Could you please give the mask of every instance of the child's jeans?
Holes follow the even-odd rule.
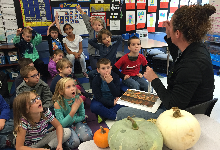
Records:
[[[141,78],[137,76],[129,76],[131,77],[127,79],[122,81],[122,83],[126,85],[129,89],[133,89],[140,90],[140,89],[145,91],[148,92],[148,83],[144,77]]]
[[[78,122],[79,123],[75,123],[70,127],[69,128],[71,131],[71,135],[69,139],[65,142],[65,145],[71,148],[72,149],[77,147],[81,144],[79,143],[82,142],[88,141],[93,139],[93,136],[92,131],[86,123]]]
[[[122,107],[125,107],[122,105],[116,104],[116,105],[110,108],[105,107],[102,103],[95,100],[95,97],[91,102],[90,109],[92,110],[90,111],[105,118],[112,119],[110,120],[115,120],[116,118],[117,111]]]
[[[79,59],[77,59],[80,63],[82,68],[82,72],[87,72],[85,59],[85,55],[83,53],[81,54]],[[72,64],[73,65],[72,69],[72,73],[74,73],[74,66],[75,60],[76,60],[74,55],[72,54],[67,54],[67,56],[66,56]]]
[[[5,148],[6,144],[7,137],[9,134],[13,134],[14,124],[13,125],[13,121],[14,120],[10,119],[9,120],[5,122],[5,125],[3,129],[1,130],[0,131],[0,149]],[[12,140],[11,142],[13,142]]]

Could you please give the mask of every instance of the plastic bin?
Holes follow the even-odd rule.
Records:
[[[131,37],[135,36],[139,38],[139,34],[137,33],[133,33],[129,36]]]
[[[14,69],[10,68],[8,69],[6,69],[6,71],[9,76],[11,80],[13,80],[19,75],[19,71],[13,68]]]
[[[122,38],[125,40],[128,40],[130,37],[129,33],[124,33],[126,34],[122,34]]]

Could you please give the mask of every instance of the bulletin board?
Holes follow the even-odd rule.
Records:
[[[57,11],[59,15],[59,17],[58,17],[62,34],[62,35],[66,36],[66,35],[63,30],[63,26],[67,23],[69,24],[74,28],[73,33],[77,35],[84,35],[88,34],[88,32],[86,28],[86,26],[83,20],[81,12],[80,14],[75,7],[70,8],[68,7],[66,8],[54,7],[53,8],[52,12],[54,17]],[[82,7],[82,9],[88,16],[89,14],[89,8]]]

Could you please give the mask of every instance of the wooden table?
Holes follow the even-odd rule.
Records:
[[[198,121],[200,124],[201,130],[201,134],[200,138],[196,144],[191,148],[188,150],[215,150],[220,149],[220,123],[219,123],[213,119],[205,115],[201,114],[196,114],[195,117]],[[95,150],[104,150],[102,149],[97,147],[94,142],[95,141],[91,140],[80,144],[78,148],[80,150],[84,150],[88,149]],[[169,150],[165,145],[162,150]],[[105,150],[110,150],[110,148],[106,148]]]

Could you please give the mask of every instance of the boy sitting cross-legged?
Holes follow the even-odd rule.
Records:
[[[117,73],[123,81],[122,82],[131,89],[135,89],[139,90],[141,89],[147,92],[148,92],[148,83],[141,73],[140,72],[140,67],[142,64],[142,72],[145,72],[146,68],[147,62],[146,58],[141,54],[139,52],[141,48],[140,40],[138,37],[134,36],[128,40],[128,48],[130,51],[129,53],[121,57],[115,64],[113,68],[113,71]],[[120,73],[119,69],[123,70]]]
[[[53,104],[51,98],[52,100],[52,94],[49,87],[45,82],[40,79],[40,72],[39,74],[35,67],[31,66],[26,66],[22,68],[21,68],[20,72],[21,76],[22,77],[24,81],[16,88],[16,95],[18,95],[23,92],[26,91],[31,91],[35,93],[41,97],[41,102],[42,100],[43,107],[46,107],[50,109],[53,114],[54,114]]]
[[[122,106],[118,104],[117,103],[118,100],[120,95],[120,80],[118,76],[118,75],[111,71],[112,70],[111,61],[105,58],[102,58],[98,60],[97,65],[97,70],[99,74],[93,79],[92,85],[92,89],[94,96],[94,98],[91,103],[90,107],[92,112],[98,115],[98,120],[99,124],[104,118],[112,119],[110,120],[116,120],[116,116],[117,112]]]

